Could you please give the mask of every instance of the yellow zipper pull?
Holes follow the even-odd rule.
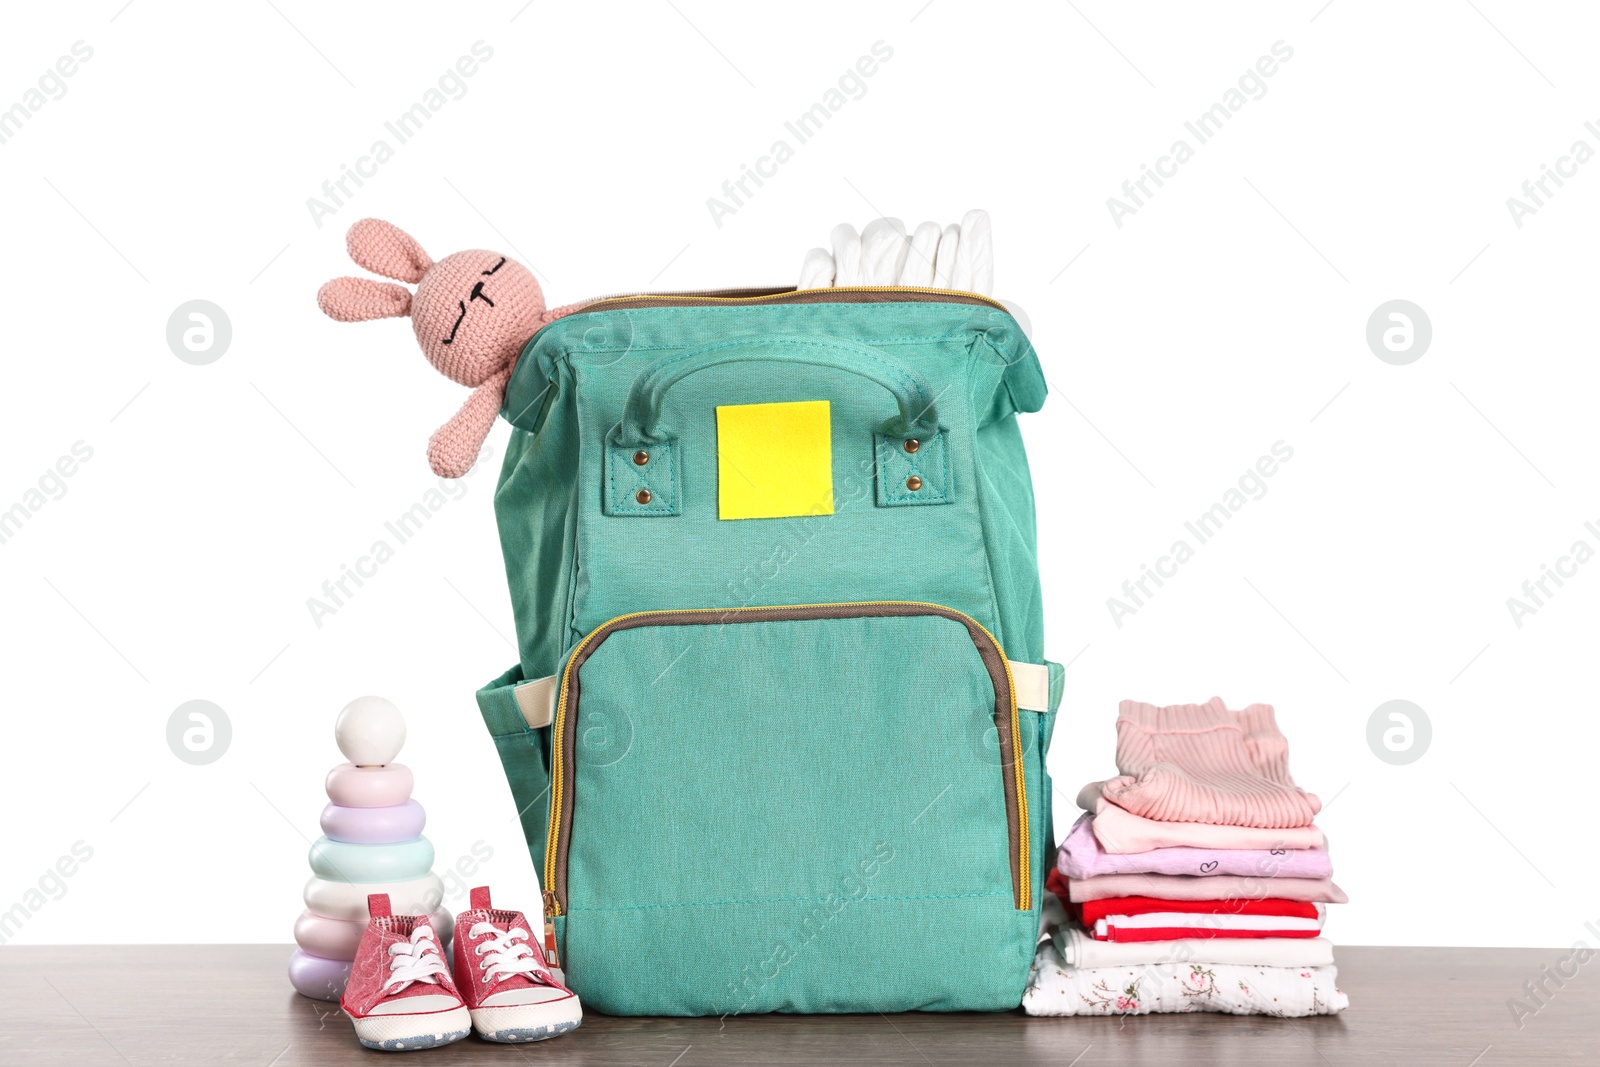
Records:
[[[543,894],[543,902],[545,919],[544,926],[544,952],[548,965],[554,969],[558,969],[560,965],[553,917],[558,910],[553,892],[546,889]]]

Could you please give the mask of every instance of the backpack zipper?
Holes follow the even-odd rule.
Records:
[[[826,289],[760,288],[741,288],[653,294],[619,294],[597,298],[578,309],[577,314],[600,310],[628,310],[654,307],[777,304],[926,302],[943,302],[987,305],[1009,313],[1002,303],[990,297],[970,292],[919,287],[881,286],[853,286]]]
[[[544,907],[546,918],[564,914],[567,906],[566,855],[572,815],[566,777],[570,733],[568,729],[569,695],[575,672],[606,636],[638,620],[651,619],[658,625],[697,625],[707,616],[719,616],[728,621],[747,621],[744,617],[782,615],[777,621],[807,621],[815,619],[936,615],[958,621],[966,627],[995,682],[1003,672],[1009,742],[1010,770],[1005,789],[1016,907],[1019,911],[1031,909],[1030,839],[1020,725],[1014,680],[1002,647],[992,634],[973,618],[957,610],[926,602],[889,600],[738,608],[670,609],[630,613],[613,618],[588,633],[570,654],[562,673],[552,729],[550,811],[544,872]],[[862,608],[905,609],[863,613],[853,610]],[[1002,707],[997,703],[997,721]]]

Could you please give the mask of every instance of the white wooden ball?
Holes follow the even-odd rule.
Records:
[[[370,695],[356,698],[341,710],[335,724],[335,734],[338,747],[349,761],[358,766],[373,766],[389,764],[397,757],[406,739],[406,728],[403,716],[396,705],[384,698]]]

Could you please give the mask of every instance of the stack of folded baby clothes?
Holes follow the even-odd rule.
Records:
[[[1272,706],[1256,704],[1234,713],[1217,697],[1204,704],[1161,707],[1124,700],[1117,723],[1119,777],[1086,785],[1077,798],[1085,812],[1063,841],[1048,884],[1057,898],[1045,901],[1046,924],[1023,1006],[1034,1015],[1134,1014],[1200,1011],[1295,1016],[1337,1013],[1349,1003],[1337,986],[1331,943],[1320,936],[1326,905],[1347,900],[1334,883],[1324,835],[1312,822],[1322,802],[1294,784],[1288,772],[1287,742],[1276,726]]]

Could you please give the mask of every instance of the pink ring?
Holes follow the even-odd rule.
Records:
[[[365,808],[389,807],[401,805],[410,798],[414,783],[413,774],[409,768],[399,763],[370,767],[359,767],[350,763],[343,763],[330,770],[325,783],[326,794],[334,804],[342,807]]]
[[[326,805],[321,816],[321,830],[331,840],[349,843],[376,844],[408,841],[421,835],[426,819],[425,810],[413,798],[401,804],[385,807],[344,807],[337,804]]]
[[[311,955],[298,949],[291,955],[288,965],[288,975],[292,985],[300,994],[313,999],[337,1002],[344,991],[348,978],[351,961],[331,960]]]
[[[349,961],[354,959],[367,923],[328,918],[305,911],[296,920],[294,926],[294,939],[301,950],[306,954],[324,959]]]

